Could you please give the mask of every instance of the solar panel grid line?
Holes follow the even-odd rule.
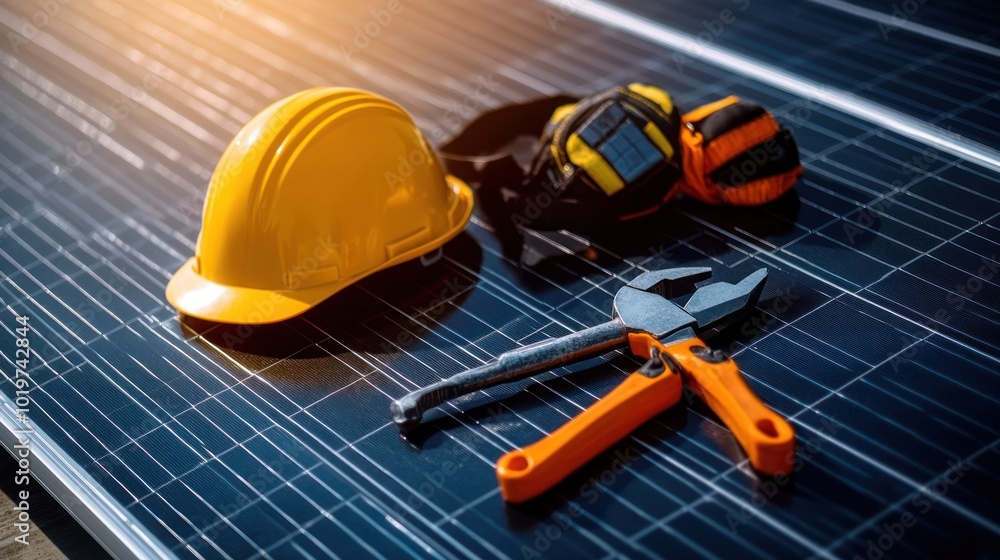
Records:
[[[347,507],[348,502],[346,501],[336,505],[331,509],[324,511],[326,509],[313,502],[304,494],[300,490],[295,489],[303,498],[310,501],[317,511],[324,512],[319,515],[311,519],[300,524],[297,531],[278,541],[273,544],[259,553],[262,556],[275,549],[279,548],[289,541],[296,538],[300,535],[305,536],[325,551],[328,555],[337,556],[334,552],[327,548],[324,544],[309,533],[307,529],[314,525],[321,520],[326,519],[340,508]],[[412,540],[417,541],[418,539],[415,535]]]
[[[305,446],[305,442],[299,441],[298,443],[304,446]],[[329,466],[333,466],[328,463],[327,464]],[[334,453],[335,454],[336,454],[335,450]],[[306,447],[308,447],[307,445]],[[293,422],[294,424],[294,421]]]
[[[495,493],[495,490],[491,490],[488,492],[483,496],[480,498],[483,499],[487,498],[491,495]],[[446,520],[447,518],[438,522],[438,524],[443,524]],[[453,516],[457,514],[452,514]]]
[[[862,18],[876,22],[888,30],[903,29],[908,32],[921,34],[929,37],[937,41],[949,43],[961,48],[979,51],[984,54],[996,57],[1000,56],[1000,50],[987,44],[950,33],[889,14],[883,13],[850,3],[839,0],[809,0],[809,1]]]
[[[365,80],[387,85],[391,82],[386,78],[381,76],[379,71],[368,67],[363,73]],[[341,57],[334,58],[330,53],[322,50],[317,50],[311,53],[324,57],[327,63],[332,63],[341,68],[351,68],[350,64],[345,64]],[[298,71],[299,66],[294,74],[297,77],[312,78],[305,80],[309,83],[327,83],[327,79],[319,76],[313,77],[311,73],[304,69],[302,73]],[[286,60],[271,60],[272,65],[276,68],[282,69],[292,67]],[[317,26],[315,22],[301,22],[306,27],[319,32],[325,31]],[[246,22],[252,24],[258,23],[251,17],[252,11],[245,14],[239,13],[239,17],[245,17]],[[420,88],[407,89],[411,95],[421,96]],[[244,44],[254,49],[260,48],[252,43],[244,40]],[[432,100],[428,97],[422,97],[424,103]],[[355,70],[355,79],[362,74]],[[174,12],[182,8],[173,6]],[[279,42],[278,46],[283,46]]]
[[[232,527],[252,545],[259,550],[261,545],[243,531],[228,520],[236,517],[261,503],[266,504],[294,526],[295,522],[292,518],[277,508],[268,496],[282,487],[280,487],[264,492],[260,492],[251,484],[242,478],[239,474],[223,463],[223,465],[241,481],[257,493],[256,497],[250,498],[246,505],[233,511],[220,512],[220,517],[215,523],[203,528],[203,532],[210,534],[220,525],[224,523]],[[342,503],[340,507],[349,507],[350,501],[357,498],[355,496]],[[322,517],[328,517],[334,513],[337,508],[319,515]],[[194,495],[198,494],[192,491]]]
[[[31,97],[54,114],[62,116],[65,122],[84,135],[93,140],[94,144],[107,148],[110,152],[114,153],[135,167],[141,168],[142,162],[132,151],[124,151],[119,143],[111,141],[105,133],[93,130],[97,127],[80,124],[82,119],[76,121],[77,126],[73,126],[74,122],[72,118],[58,109],[65,106],[59,105],[46,94],[32,86],[24,92],[31,93]],[[12,78],[11,73],[3,72],[4,78]]]
[[[140,158],[122,145],[114,140],[107,134],[83,118],[71,111],[62,111],[66,106],[53,99],[50,95],[29,84],[9,71],[4,70],[0,73],[7,81],[12,82],[15,86],[20,85],[20,89],[26,93],[30,92],[35,95],[31,96],[43,107],[49,110],[59,117],[70,126],[89,138],[95,143],[107,149],[132,165],[141,168],[142,163]]]
[[[917,326],[923,327],[926,326],[913,319],[894,312],[869,300],[858,293],[848,291],[843,292],[852,296],[865,303],[882,310],[887,311]],[[971,348],[974,352],[994,361],[998,359],[977,348]],[[794,268],[795,266],[785,259],[776,257],[773,253],[768,256]],[[936,331],[935,333],[952,342],[958,344],[962,344],[949,336]],[[835,283],[831,283],[825,279],[814,275],[815,278],[834,287],[839,287]]]
[[[69,91],[48,79],[43,75],[7,53],[0,53],[0,58],[7,67],[26,81],[56,98],[66,106],[82,116],[95,125],[106,130],[113,126],[114,119],[106,113],[87,103],[82,99],[74,95]]]
[[[995,170],[1000,168],[1000,156],[996,150],[965,138],[942,134],[941,129],[884,106],[873,103],[848,91],[841,91],[793,74],[726,49],[710,45],[697,45],[691,37],[666,26],[654,23],[600,1],[580,0],[571,10],[593,20],[606,22],[626,32],[637,33],[646,38],[745,75],[831,106],[879,125],[915,136],[925,142]]]
[[[905,84],[916,92],[921,92],[932,98],[937,97],[944,100],[958,101],[948,97],[944,94],[918,84],[908,83],[899,77],[919,70],[927,77],[936,77],[932,69],[934,65],[952,56],[955,52],[940,51],[898,67],[891,71],[883,73],[869,80],[866,89],[888,83]],[[902,96],[892,95],[902,102],[917,106],[922,106],[911,99]],[[847,57],[840,57],[835,55],[827,58],[841,61],[850,64],[856,64],[856,61],[852,61]],[[860,88],[852,91],[862,91]]]
[[[63,350],[56,350],[56,355],[49,359],[56,360],[77,349],[78,346],[70,344],[69,341],[56,334],[66,348]],[[33,294],[28,294],[22,291],[23,297],[16,300],[11,304],[23,303],[27,301],[34,301],[34,294],[48,293],[44,288]],[[124,323],[107,332],[109,333],[123,327]],[[67,325],[66,330],[74,334],[78,329],[70,329]],[[77,336],[83,346],[89,342],[84,341]],[[45,365],[48,361],[43,361],[40,365]],[[97,336],[92,341],[101,337]],[[56,318],[56,323],[60,322]]]
[[[496,52],[506,48],[501,44],[492,44],[483,49],[472,51],[463,47],[467,44],[460,39],[469,35],[460,27],[453,33],[444,33],[438,29],[438,19],[419,13],[407,13],[402,16],[412,18],[411,36],[438,47],[456,51],[463,59],[479,68],[490,69],[518,84],[523,84],[531,92],[544,95],[554,95],[560,92],[560,87],[548,81],[540,79],[524,71],[525,68],[516,68],[503,62],[504,58],[496,56]],[[499,11],[503,14],[517,11],[518,6],[509,6]],[[536,75],[540,74],[537,68],[532,68],[529,61],[524,60],[527,70],[535,70]]]
[[[560,41],[544,41],[538,33],[540,22],[534,18],[523,18],[518,15],[519,6],[509,7],[495,6],[492,15],[493,24],[486,29],[478,29],[448,26],[448,35],[465,40],[464,44],[485,39],[485,52],[495,53],[491,68],[512,66],[517,70],[516,75],[529,77],[531,84],[542,81],[547,85],[537,91],[551,94],[574,89],[589,79],[585,73],[577,71],[576,65],[555,63],[553,50],[559,46]],[[604,72],[616,70],[612,60],[587,59],[575,52],[568,52],[574,59],[585,68],[598,64],[605,64]],[[448,2],[448,9],[460,17],[471,18],[476,15],[476,9],[466,3]],[[440,21],[436,21],[430,14],[417,14],[422,28],[427,30],[440,29]],[[559,29],[546,29],[548,33],[559,33]],[[445,37],[444,29],[435,33],[440,37]],[[619,54],[609,48],[608,54],[614,56]],[[517,39],[509,41],[500,39],[501,37]]]
[[[10,162],[4,154],[4,158],[8,163],[5,167],[16,170],[18,178],[25,182],[27,187],[37,191],[41,189],[41,184],[33,180],[26,174],[24,170]],[[22,150],[30,150],[26,144],[19,138],[15,135],[6,131],[3,135],[4,140],[12,146]],[[17,122],[12,119],[10,122],[13,123]]]
[[[977,426],[986,430],[993,430],[990,426],[978,422],[975,418],[963,414],[956,409],[944,406],[945,409],[969,423]],[[904,385],[894,381],[893,386],[910,393],[928,402],[934,402],[930,395],[919,393],[913,389]],[[975,389],[963,383],[954,380],[937,372],[931,372],[938,376],[948,383],[952,383],[960,387],[970,394],[978,393]],[[983,397],[988,400],[999,403],[1000,401],[987,397]]]
[[[735,539],[734,535],[729,531],[714,523],[714,520],[709,517],[704,513],[696,509],[691,512],[692,515],[714,531],[713,535],[720,540],[724,540],[731,541]],[[749,553],[755,553],[760,558],[772,558],[774,554],[752,544],[746,547]],[[669,529],[675,534],[680,532],[674,528]]]
[[[942,504],[953,509],[972,521],[980,524],[989,529],[996,534],[1000,534],[1000,526],[980,516],[970,512],[948,500],[946,496],[938,496]],[[867,524],[859,524],[856,528],[828,545],[826,550],[832,550],[865,528]],[[908,501],[912,498],[912,494],[908,494],[903,500],[891,505],[877,515],[873,516],[869,523],[876,523],[884,514],[896,509],[899,505]],[[951,467],[949,469],[917,488],[917,491],[928,492],[933,484],[951,474]],[[1000,439],[999,439],[962,460],[971,461],[996,446]]]
[[[862,34],[854,34],[858,27],[845,20],[841,21],[841,27],[836,26],[837,20],[825,17],[829,14],[822,14],[806,10],[797,12],[800,17],[787,20],[796,24],[790,25],[784,22],[775,22],[782,26],[782,36],[785,41],[795,41],[796,36],[810,38],[809,34],[798,30],[809,29],[816,33],[828,33],[826,44],[833,48],[824,49],[813,47],[795,51],[805,53],[792,60],[807,60],[813,55],[830,55],[846,48],[860,46],[855,42],[848,42],[852,40],[868,41],[881,35],[882,40],[877,42],[880,52],[892,53],[898,61],[918,59],[910,64],[925,64],[936,57],[957,55],[968,58],[965,50],[952,48],[936,49],[918,44],[913,41],[906,41],[910,51],[904,51],[895,47],[896,41],[887,40],[874,26],[866,27]],[[899,73],[898,69],[888,73],[871,68],[872,74],[871,78],[864,81],[867,83],[879,83]],[[866,62],[871,62],[870,58],[863,60],[848,57],[844,59],[846,65],[855,68],[866,68]],[[768,33],[753,33],[754,30],[743,27],[743,31],[758,39]],[[967,82],[959,82],[956,87],[968,87]],[[800,44],[808,46],[809,42],[800,39]],[[778,55],[783,53],[779,50],[771,50]],[[815,68],[821,72],[828,68]],[[980,67],[983,72],[989,67]],[[914,57],[914,51],[920,56]],[[931,45],[939,45],[932,41]]]
[[[463,549],[457,542],[453,540],[445,534],[438,532],[438,536],[447,542],[449,542],[454,545],[460,550],[464,550],[467,555],[470,552],[466,549]],[[398,507],[404,510],[409,509],[410,511],[405,512],[409,516],[415,514],[415,510],[411,508],[403,501],[399,500],[395,500]],[[344,473],[339,472],[339,470],[334,467],[334,471],[335,469],[341,477]],[[498,556],[502,556],[502,554],[498,551],[494,549]],[[416,517],[416,519],[419,521],[424,519],[421,517]],[[435,551],[438,553],[445,553],[439,549]],[[366,477],[365,473],[358,472],[364,477]],[[332,463],[327,466],[333,467]],[[345,480],[351,480],[349,479],[345,477]],[[396,511],[400,511],[398,508]]]
[[[184,260],[184,255],[178,252],[152,231],[130,217],[125,217],[124,223],[128,228],[137,232],[149,242],[165,252],[178,261]],[[149,265],[160,273],[169,274],[168,270],[160,266],[156,263],[150,261]],[[117,236],[117,232],[113,230],[108,233]],[[188,242],[188,248],[192,249],[195,247]],[[137,252],[137,256],[142,253]]]
[[[847,201],[857,205],[856,209],[868,212],[878,212],[878,209],[889,205],[890,197],[900,193],[905,185],[897,190],[882,192],[872,190],[859,183],[852,182],[842,176],[838,176],[827,170],[820,167],[813,167],[810,171],[811,177],[802,179],[809,185],[820,189],[829,194],[840,197]],[[812,182],[817,174],[822,175],[829,179],[836,179],[853,189],[872,197],[864,202],[852,200],[832,192],[817,184]],[[900,205],[931,220],[938,221],[944,224],[949,224],[943,218],[924,211],[918,208],[912,208],[904,202],[897,202],[893,201],[892,206]],[[938,235],[927,230],[917,228],[921,233],[941,239]],[[835,167],[839,167],[845,171],[849,170],[838,165],[831,165]],[[921,179],[918,178],[911,181],[913,184]]]
[[[852,452],[857,452],[854,450],[852,450]],[[890,452],[892,452],[891,449]]]
[[[221,135],[213,133],[203,125],[208,125],[215,129],[223,128],[227,130],[237,128],[239,124],[208,108],[202,102],[195,100],[186,100],[188,108],[193,109],[202,122],[196,122],[177,112],[151,96],[137,96],[132,92],[139,87],[150,90],[147,78],[152,77],[160,78],[151,66],[161,68],[168,63],[171,56],[177,56],[173,53],[165,54],[155,42],[150,48],[150,54],[146,55],[147,65],[138,66],[139,75],[131,71],[136,66],[125,63],[115,69],[131,75],[128,81],[121,79],[117,82],[107,84],[128,100],[146,108],[155,114],[159,115],[171,122],[184,133],[178,139],[195,139],[216,149],[222,149],[225,145],[225,140]],[[86,15],[82,14],[77,21],[90,23],[87,29],[98,29],[92,22],[85,19]],[[155,80],[156,88],[170,88],[171,84]],[[80,41],[79,46],[85,49],[88,45],[87,41]]]
[[[691,550],[706,558],[718,559],[721,560],[720,556],[713,554],[699,543],[699,542],[685,535],[681,532],[669,527],[666,527],[662,529],[679,541],[683,543]]]
[[[90,507],[93,515],[98,516],[104,516],[110,514],[109,503],[104,496],[97,492],[91,492],[86,488],[81,488],[76,492],[74,499],[78,504],[82,503]],[[35,463],[33,470],[36,474],[51,469],[54,462],[61,462],[66,460],[58,455],[60,454],[43,442],[39,442],[42,444],[34,446],[32,451]],[[160,554],[144,530],[136,527],[135,533],[139,539],[131,549],[144,552],[150,557],[166,557]],[[5,431],[15,430],[15,420],[9,416],[9,408],[5,406],[4,411],[0,413],[0,420],[4,423]],[[108,546],[120,551],[128,549],[109,543]],[[55,490],[55,486],[49,486],[49,490]]]
[[[986,31],[992,32],[996,29],[988,26],[997,19],[995,14],[981,10],[981,6],[974,3],[949,3],[944,9],[934,6],[923,5],[917,13],[907,14],[911,19],[919,21],[926,17],[932,17],[932,21],[939,25],[951,21],[963,24],[961,30],[962,34],[969,34],[989,40],[989,35]],[[870,1],[854,2],[872,8],[880,6]],[[974,28],[979,27],[978,35]]]
[[[49,316],[53,323],[66,331],[69,331],[65,324],[55,317],[47,310],[43,310],[44,313]],[[42,307],[34,297],[28,296],[22,290],[22,302],[27,302],[39,308]],[[74,334],[70,333],[72,335],[82,344],[83,340]],[[67,341],[63,340],[64,343],[68,345]],[[19,289],[16,285],[14,287]]]
[[[53,399],[53,401],[66,415],[70,415],[70,412],[60,403],[57,400]],[[77,422],[78,427],[76,431],[81,429],[88,432],[88,428],[81,423]],[[70,433],[67,426],[67,428],[63,428],[68,435]]]
[[[112,207],[108,206],[107,207],[107,202],[97,197],[90,193],[87,194],[90,194],[90,200],[91,200],[110,209]],[[38,159],[44,160],[46,158],[38,157]],[[103,226],[94,226],[99,229]],[[37,188],[41,188],[40,184]],[[15,185],[18,183],[12,183]],[[77,211],[79,211],[78,208]]]
[[[651,446],[646,446],[645,453],[653,454],[661,460],[712,491],[717,496],[731,502],[736,506],[745,505],[746,501],[737,496],[682,464],[671,456]],[[781,534],[810,552],[814,555],[827,558],[832,558],[830,554],[825,554],[821,546],[802,534],[792,529],[765,513],[759,512],[757,518],[776,532]],[[629,438],[635,439],[633,435]],[[642,446],[643,442],[639,442]]]
[[[879,391],[892,399],[896,399],[901,401],[913,408],[920,408],[920,403],[914,399],[905,398],[896,393],[891,393],[883,389],[876,384],[862,377],[859,381],[867,385],[874,391]],[[969,433],[962,428],[944,419],[935,418],[935,421],[947,427],[956,434],[972,437]],[[944,407],[951,413],[966,421],[976,424],[975,420],[965,416],[956,410]],[[919,398],[926,399],[926,396],[913,391],[913,396]],[[905,391],[909,389],[897,384],[901,391]],[[925,344],[924,340],[920,340],[914,344]],[[988,429],[985,425],[980,425],[980,427]]]
[[[697,508],[703,504],[712,502],[714,498],[714,494],[706,494],[696,500],[691,502],[681,509],[660,520],[657,525],[648,527],[639,532],[634,538],[638,538],[651,532],[658,529],[668,527],[670,523],[686,514],[691,513],[697,514]],[[736,469],[729,470],[745,470],[749,468],[748,464],[743,463]],[[722,479],[725,473],[715,478]],[[816,468],[823,468],[821,465]]]
[[[896,181],[900,183],[898,187],[895,182],[890,182],[880,179],[874,179],[879,183],[890,186],[895,189],[902,190],[927,176],[916,176],[911,181],[909,176],[917,164],[926,166],[925,173],[931,173],[930,166],[937,163],[944,167],[955,163],[961,160],[942,160],[941,155],[931,149],[924,149],[918,152],[921,158],[919,162],[901,160],[889,154],[872,149],[866,142],[870,141],[887,140],[891,143],[901,147],[910,147],[905,144],[896,135],[886,135],[882,129],[873,129],[857,136],[829,147],[821,152],[807,156],[810,162],[825,161],[827,156],[844,149],[865,150],[867,158],[878,158],[877,161],[884,160],[896,164],[898,172],[904,176]],[[851,172],[851,168],[844,166],[838,162],[833,162],[846,171]],[[885,193],[874,193],[881,196]]]
[[[494,433],[493,435],[501,438],[501,441],[507,445],[513,445],[513,442],[508,441],[497,434]],[[457,411],[461,409],[454,403],[449,403],[448,407]],[[530,421],[523,419],[521,420],[524,421],[526,426],[532,426],[537,429],[538,427],[533,425]],[[479,456],[483,461],[488,463],[489,459],[483,456]],[[384,369],[390,371],[395,371],[389,366],[383,366]],[[401,372],[396,372],[402,379],[406,379]],[[387,421],[383,426],[388,426],[391,424]],[[513,412],[509,408],[505,408],[506,411]],[[417,385],[411,382],[412,387]]]
[[[966,75],[965,80],[957,83],[953,80],[942,82],[949,84],[949,87],[967,87],[966,85],[973,77]],[[952,68],[956,66],[958,61],[952,59],[950,64],[946,67],[939,69],[943,72],[951,72]],[[988,75],[990,74],[989,65],[980,65],[979,72]],[[912,100],[907,96],[898,96],[895,98],[907,103],[912,103]],[[921,73],[921,76],[933,76],[935,73],[926,71]],[[883,48],[884,45],[879,44],[879,48]],[[821,64],[818,68],[825,68]],[[989,90],[984,90],[984,93],[988,93]],[[947,117],[947,111],[943,114]],[[955,51],[956,53],[960,53],[962,51]],[[937,115],[929,115],[933,116]]]
[[[942,245],[947,242],[951,240],[944,240],[942,243]],[[896,194],[901,191],[896,191],[891,194]],[[879,202],[880,201],[876,201],[872,204],[878,204]],[[899,268],[900,268],[905,265],[904,263],[904,265],[900,265]],[[883,199],[887,197],[883,196]],[[945,167],[951,167],[949,166],[951,165],[947,166]],[[932,204],[934,203],[932,202],[931,202]],[[878,235],[877,232],[876,235]]]
[[[5,175],[15,177],[24,183],[23,187],[34,190],[36,194],[43,191],[42,184],[29,175],[21,166],[15,164],[7,158],[5,154],[0,154],[0,159],[4,164]],[[5,140],[10,139],[10,144],[18,148],[25,147],[21,140],[8,132],[4,134]],[[17,112],[12,110],[0,98],[0,106],[5,109],[4,113],[8,115],[17,115]],[[24,122],[16,120],[16,117],[12,117],[11,122],[15,123],[19,126],[24,126]],[[11,181],[5,185],[17,185],[16,181]],[[10,173],[6,173],[9,169]],[[14,211],[12,207],[10,211]]]

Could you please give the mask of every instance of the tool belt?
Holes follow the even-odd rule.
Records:
[[[699,108],[681,117],[668,92],[655,86],[637,83],[614,88],[583,99],[562,95],[504,106],[480,115],[439,151],[449,171],[476,188],[482,207],[497,228],[586,231],[611,222],[631,219],[657,210],[677,192],[712,204],[757,205],[776,199],[790,188],[801,173],[797,148],[790,132],[780,126],[763,107],[731,97]],[[511,147],[515,140],[525,136],[538,139],[527,168],[518,162]]]
[[[778,198],[791,188],[802,172],[797,146],[790,131],[784,128],[761,106],[731,96],[695,109],[683,115],[684,126],[681,131],[684,173],[679,185],[681,193],[707,203],[752,206],[764,204]]]
[[[477,188],[484,208],[493,221],[508,219],[516,226],[540,230],[570,229],[585,230],[613,219],[624,219],[656,210],[675,193],[681,173],[681,155],[679,145],[681,118],[668,93],[654,86],[636,83],[624,87],[616,87],[582,100],[562,95],[502,107],[481,115],[440,150],[449,171]],[[540,139],[526,171],[505,148],[522,135]]]

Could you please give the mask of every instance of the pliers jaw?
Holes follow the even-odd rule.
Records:
[[[761,268],[752,273],[736,284],[717,282],[703,286],[695,291],[683,308],[696,319],[699,331],[726,326],[737,320],[757,304],[767,278],[767,269]]]
[[[694,292],[696,284],[711,277],[713,269],[705,267],[679,267],[674,268],[649,271],[641,274],[628,283],[628,287],[647,292],[654,293],[668,299],[674,299]]]
[[[679,331],[688,330],[692,327],[699,331],[726,326],[741,317],[757,303],[767,277],[766,269],[759,269],[737,283],[719,282],[709,284],[696,288],[696,284],[709,278],[712,273],[711,269],[690,267],[651,271],[641,274],[619,290],[614,299],[613,315],[623,323],[629,333],[646,333],[662,341],[682,340],[677,335]],[[691,294],[683,308],[670,300]]]

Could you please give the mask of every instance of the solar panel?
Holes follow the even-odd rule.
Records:
[[[819,0],[790,6],[773,0],[651,3],[632,1],[402,3],[391,13],[384,2],[130,2],[90,1],[0,6],[5,43],[0,53],[0,270],[3,444],[10,450],[27,436],[35,475],[111,551],[120,555],[208,558],[327,556],[434,557],[776,556],[867,557],[990,556],[1000,543],[997,514],[1000,315],[997,122],[996,13],[985,3],[899,3],[907,18],[880,22],[873,14],[894,15],[892,2]],[[636,80],[663,85],[684,111],[733,93],[770,108],[795,135],[806,170],[793,195],[760,209],[712,207],[685,200],[587,242],[565,233],[533,236],[534,266],[521,266],[505,253],[488,222],[478,216],[433,265],[412,261],[367,278],[289,322],[249,328],[178,318],[162,295],[169,276],[193,253],[207,180],[224,146],[250,117],[275,99],[320,83],[372,89],[404,105],[437,145],[482,109],[562,91],[589,93]],[[619,352],[459,399],[435,413],[428,426],[403,439],[387,414],[390,400],[516,347],[606,321],[614,291],[643,271],[670,266],[712,266],[717,279],[733,281],[764,265],[770,276],[758,307],[745,322],[719,333],[711,343],[733,354],[755,392],[797,428],[799,451],[792,482],[781,484],[755,476],[727,427],[697,398],[657,417],[536,501],[506,506],[498,492],[493,463],[505,452],[538,440],[602,397],[640,364]],[[31,402],[19,420],[15,380],[18,316],[29,317]]]

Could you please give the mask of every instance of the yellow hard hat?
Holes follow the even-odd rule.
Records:
[[[473,193],[463,181],[444,173],[438,159],[409,115],[395,103],[368,92],[344,88],[323,87],[306,90],[274,103],[252,119],[235,137],[223,154],[213,174],[206,197],[202,228],[194,255],[172,277],[166,289],[167,300],[182,313],[211,321],[250,324],[272,323],[298,315],[352,283],[379,270],[431,252],[462,231],[471,216]]]

